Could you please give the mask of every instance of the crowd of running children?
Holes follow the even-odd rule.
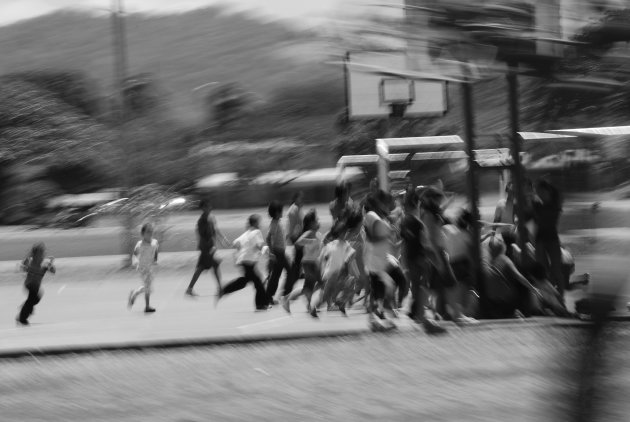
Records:
[[[197,223],[199,258],[186,294],[194,297],[194,285],[204,271],[212,269],[217,281],[217,301],[227,295],[242,289],[251,282],[254,286],[256,310],[264,311],[277,304],[290,313],[293,302],[302,296],[305,300],[307,313],[316,318],[320,309],[337,310],[345,316],[347,307],[361,304],[369,316],[370,325],[375,330],[393,328],[407,298],[407,316],[433,334],[446,331],[436,320],[449,319],[460,325],[476,324],[479,304],[477,291],[483,287],[486,315],[500,318],[538,314],[568,315],[563,298],[573,266],[560,245],[557,229],[561,208],[560,194],[551,184],[543,180],[534,188],[529,183],[523,213],[536,229],[532,230],[528,251],[520,252],[516,246],[515,210],[518,205],[508,184],[505,198],[497,206],[494,223],[483,237],[483,286],[471,284],[471,213],[463,209],[453,222],[443,213],[450,203],[440,185],[418,188],[410,184],[405,191],[393,195],[378,189],[374,180],[368,194],[357,204],[350,197],[350,187],[344,184],[338,185],[329,209],[334,223],[328,233],[321,233],[318,216],[314,208],[303,214],[303,193],[296,193],[288,210],[286,226],[282,226],[283,205],[273,200],[268,209],[271,221],[265,238],[260,229],[260,215],[250,215],[246,231],[232,243],[242,275],[226,284],[222,283],[217,246],[231,246],[219,229],[208,202],[202,201],[202,214]],[[131,309],[138,295],[144,294],[146,313],[156,312],[150,304],[154,268],[158,258],[158,244],[151,224],[144,224],[141,230],[142,239],[136,244],[133,255],[142,280],[142,285],[129,293],[128,305]],[[16,320],[25,326],[34,306],[41,300],[40,282],[47,271],[56,272],[52,258],[44,262],[45,246],[41,243],[34,246],[29,257],[23,261],[22,268],[28,273],[25,284],[29,296]],[[263,283],[256,266],[264,255],[268,255],[268,276]],[[287,246],[294,246],[293,258],[289,259],[286,253]],[[285,271],[285,282],[277,297],[279,281]],[[296,289],[296,282],[302,277],[305,283]],[[532,260],[524,259],[526,253],[532,253]]]

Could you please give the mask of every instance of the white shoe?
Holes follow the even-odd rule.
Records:
[[[479,324],[479,320],[469,317],[465,316],[461,316],[461,317],[454,320],[454,322],[458,325],[475,325]]]

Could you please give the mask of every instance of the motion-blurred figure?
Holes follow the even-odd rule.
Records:
[[[29,255],[21,262],[21,269],[27,273],[24,285],[28,295],[16,320],[20,325],[29,325],[28,319],[33,312],[34,308],[40,301],[42,296],[41,285],[44,275],[49,271],[55,275],[56,269],[54,265],[54,258],[50,257],[46,263],[44,263],[44,257],[46,250],[44,243],[37,243],[32,247]]]
[[[217,302],[226,295],[242,289],[251,281],[254,285],[255,291],[255,302],[256,310],[261,311],[266,311],[269,307],[269,302],[265,288],[259,275],[256,268],[261,256],[261,252],[265,249],[265,243],[261,232],[259,228],[260,222],[260,217],[255,214],[248,217],[247,230],[232,243],[237,251],[236,264],[242,268],[243,272],[242,276],[230,282],[219,290],[216,298]]]
[[[302,270],[302,262],[304,250],[302,245],[295,244],[303,233],[304,229],[303,224],[304,216],[302,210],[304,196],[303,192],[299,191],[293,195],[292,203],[287,212],[286,238],[289,244],[294,246],[294,256],[291,268],[291,276],[287,278],[284,287],[282,297],[286,299],[292,291],[295,283],[300,277]]]
[[[194,274],[186,291],[186,295],[195,296],[193,289],[202,272],[213,269],[217,283],[217,288],[220,289],[222,281],[221,278],[220,265],[221,261],[216,254],[217,235],[226,245],[229,243],[227,239],[218,228],[215,217],[211,214],[212,208],[207,200],[201,201],[202,214],[198,220],[196,228],[198,241],[198,248],[200,253]]]
[[[311,313],[311,305],[313,293],[317,287],[321,284],[321,275],[319,262],[319,258],[323,243],[323,237],[319,230],[320,225],[317,216],[316,210],[312,208],[305,216],[303,222],[304,231],[295,244],[303,249],[304,253],[302,260],[302,266],[304,270],[304,283],[302,289],[293,291],[286,297],[282,298],[281,303],[284,309],[290,313],[290,302],[296,299],[301,295],[305,296],[307,300],[307,311]]]
[[[560,242],[558,231],[558,224],[560,216],[562,212],[562,200],[558,189],[547,180],[541,179],[536,183],[536,196],[533,202],[533,217],[537,227],[535,241],[535,245],[536,261],[545,267],[549,279],[563,297],[566,288],[562,271],[562,258]]]
[[[268,212],[271,219],[266,239],[270,252],[270,262],[267,286],[267,294],[269,303],[273,305],[277,303],[274,297],[278,288],[280,278],[283,271],[286,273],[285,280],[285,284],[292,285],[291,279],[293,275],[291,266],[286,256],[286,238],[281,224],[281,220],[283,215],[283,206],[280,202],[273,200],[268,207]]]
[[[154,230],[151,224],[147,223],[142,226],[141,231],[142,239],[136,245],[133,252],[134,259],[137,259],[137,267],[142,279],[142,285],[129,293],[128,306],[131,309],[138,295],[144,293],[145,301],[145,313],[152,313],[156,310],[150,306],[150,298],[152,291],[152,286],[154,278],[154,267],[157,263],[158,257],[158,251],[159,245],[157,240],[153,238],[153,234]]]

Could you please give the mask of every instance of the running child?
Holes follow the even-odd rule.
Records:
[[[284,232],[281,225],[281,221],[283,214],[283,205],[277,201],[272,201],[268,208],[269,217],[272,219],[269,226],[266,242],[269,247],[270,255],[270,272],[268,276],[267,291],[268,300],[270,304],[277,304],[274,297],[278,288],[280,278],[284,270],[286,273],[285,285],[287,283],[292,284],[291,279],[293,276],[292,268],[286,256],[286,241]]]
[[[54,265],[54,258],[50,257],[44,264],[44,257],[46,250],[44,243],[38,243],[33,246],[29,255],[21,262],[21,269],[27,273],[24,286],[28,293],[27,297],[16,320],[20,325],[29,325],[28,319],[33,312],[34,306],[40,302],[42,296],[41,285],[44,275],[49,271],[55,275],[56,269]]]
[[[349,242],[351,247],[356,251],[355,258],[359,274],[355,284],[355,295],[358,296],[363,290],[364,294],[364,303],[367,308],[367,300],[370,290],[370,285],[364,258],[366,241],[366,236],[363,224],[363,215],[361,210],[355,207],[350,213],[347,220],[347,230],[345,238]]]
[[[157,309],[150,307],[150,297],[152,290],[152,285],[154,277],[154,268],[157,264],[158,254],[158,241],[153,236],[154,229],[150,223],[145,223],[141,229],[142,239],[136,245],[133,252],[134,259],[137,263],[137,268],[140,273],[142,281],[142,285],[130,292],[128,300],[128,308],[131,309],[138,295],[144,293],[145,303],[145,313],[153,313]]]
[[[324,246],[320,254],[321,277],[322,282],[319,294],[314,294],[311,306],[311,316],[318,318],[317,311],[320,305],[324,302],[336,303],[343,315],[346,315],[345,306],[351,300],[354,293],[354,281],[360,275],[356,264],[355,257],[356,252],[345,239],[346,229],[344,222],[339,222],[330,230],[329,235],[332,240]]]
[[[267,310],[270,304],[261,279],[258,274],[256,267],[260,259],[263,250],[267,249],[261,232],[259,228],[260,220],[260,216],[255,214],[248,217],[247,230],[232,243],[237,251],[236,264],[242,268],[243,272],[242,276],[230,282],[219,290],[217,297],[217,302],[226,295],[242,289],[251,281],[254,285],[256,291],[255,300],[256,310],[261,311]]]
[[[203,200],[200,205],[202,213],[197,222],[197,228],[198,248],[200,253],[194,273],[185,293],[187,296],[196,296],[193,289],[201,274],[205,271],[213,269],[217,284],[219,290],[222,282],[220,267],[221,260],[217,255],[217,249],[216,245],[218,240],[227,246],[229,243],[227,239],[219,229],[217,225],[216,218],[211,214],[212,208],[208,201]]]
[[[370,281],[369,314],[368,320],[370,327],[375,330],[394,328],[395,324],[386,317],[384,310],[387,305],[392,308],[391,304],[394,300],[395,283],[390,274],[391,266],[389,256],[391,252],[391,227],[387,220],[391,207],[391,196],[384,191],[380,190],[376,194],[368,196],[364,207],[366,212],[364,222],[366,237],[366,244],[365,261]]]
[[[304,217],[303,221],[304,233],[296,240],[295,245],[303,248],[302,266],[305,280],[302,289],[295,290],[286,297],[282,299],[281,304],[286,311],[290,314],[290,301],[297,299],[299,296],[304,295],[307,300],[307,312],[311,311],[311,303],[313,292],[317,286],[321,284],[321,277],[318,259],[323,245],[323,235],[318,231],[320,226],[317,215],[316,210],[312,209]]]

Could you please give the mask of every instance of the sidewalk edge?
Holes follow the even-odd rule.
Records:
[[[0,350],[0,359],[12,359],[28,357],[34,357],[59,356],[75,354],[86,354],[102,352],[171,349],[193,347],[218,347],[230,345],[242,345],[272,342],[281,342],[311,340],[346,337],[360,337],[373,332],[367,326],[363,328],[353,329],[328,330],[317,332],[252,334],[248,335],[234,335],[199,338],[143,340],[120,342],[39,347],[34,347],[23,349],[10,349]],[[523,328],[546,327],[585,328],[590,327],[590,323],[578,320],[556,318],[548,319],[536,318],[538,319],[518,320],[511,319],[503,320],[481,320],[477,326],[458,327],[453,323],[446,323],[449,333],[453,330],[480,330],[498,328]],[[422,331],[421,325],[400,326],[388,333],[392,334],[396,333]],[[619,320],[628,321],[630,317]],[[377,335],[382,335],[387,333],[373,333]]]

